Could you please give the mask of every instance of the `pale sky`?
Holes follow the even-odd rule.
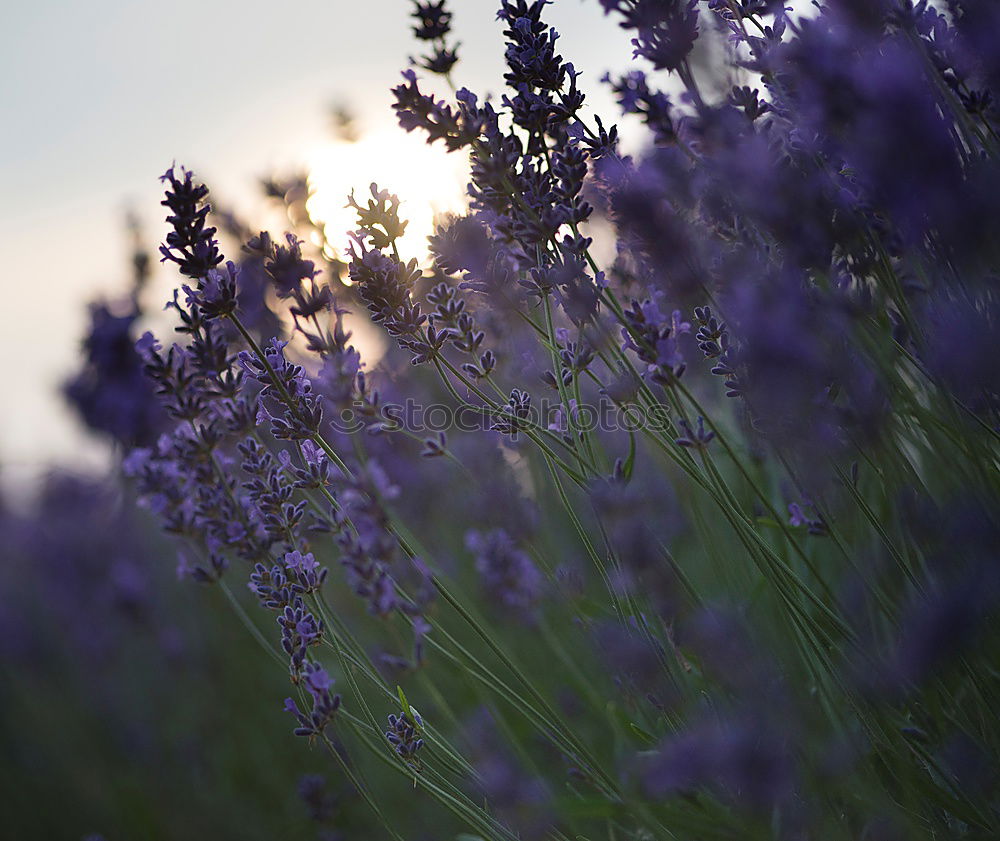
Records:
[[[0,415],[0,477],[6,484],[35,475],[48,463],[101,466],[107,454],[82,430],[63,405],[57,388],[75,366],[88,301],[100,293],[113,297],[127,289],[129,248],[123,219],[130,207],[142,218],[151,248],[161,240],[164,229],[158,177],[174,160],[192,168],[212,186],[217,196],[252,215],[258,204],[256,178],[274,171],[293,171],[312,159],[330,140],[329,104],[342,103],[356,115],[362,132],[386,132],[394,126],[389,90],[418,46],[411,38],[405,0],[289,0],[285,2],[190,0],[158,3],[117,0],[37,0],[6,4],[0,36],[0,237],[3,241],[0,353],[7,373]],[[630,66],[629,37],[602,15],[598,0],[555,0],[546,18],[561,31],[560,52],[584,72],[581,82],[597,112],[613,117],[615,109],[599,76]],[[480,93],[502,93],[502,43],[493,0],[453,0],[454,29],[461,46],[455,81]],[[158,273],[149,303],[154,309],[176,278],[166,269]]]

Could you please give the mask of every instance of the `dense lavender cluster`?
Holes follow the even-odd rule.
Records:
[[[1000,833],[1000,747],[994,723],[1000,606],[1000,371],[997,360],[1000,199],[1000,14],[988,0],[829,0],[800,15],[771,0],[602,0],[603,11],[632,36],[634,66],[605,82],[646,145],[626,156],[617,127],[585,110],[581,71],[562,56],[543,0],[501,0],[504,94],[486,100],[459,86],[448,101],[430,93],[418,70],[451,80],[460,71],[450,8],[439,0],[413,3],[412,31],[426,48],[393,91],[400,127],[469,160],[468,213],[439,220],[426,263],[404,252],[401,200],[383,185],[347,199],[358,219],[345,255],[315,246],[317,225],[305,218],[282,237],[229,223],[243,242],[240,262],[225,261],[202,183],[178,166],[165,173],[169,231],[160,252],[185,278],[170,304],[182,340],[166,348],[149,333],[127,346],[138,313],[96,310],[86,370],[68,391],[90,423],[132,448],[123,461],[134,491],[177,542],[181,574],[226,590],[240,622],[286,671],[297,696],[284,702],[299,734],[326,751],[368,818],[396,839],[439,825],[442,837],[519,838],[990,838]],[[384,332],[389,348],[377,363],[351,344],[347,313]],[[383,772],[401,776],[408,808],[387,808],[394,790]],[[139,361],[159,403],[128,386]],[[303,795],[317,815],[328,805],[314,779]],[[614,256],[601,266],[595,239],[614,235]],[[104,406],[123,401],[119,420]]]

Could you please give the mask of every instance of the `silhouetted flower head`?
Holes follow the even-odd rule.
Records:
[[[171,212],[166,220],[172,227],[160,249],[163,259],[175,262],[182,274],[197,280],[205,277],[207,272],[223,261],[215,236],[216,229],[207,225],[207,217],[211,208],[205,201],[209,191],[204,185],[194,182],[192,172],[181,168],[178,175],[172,166],[160,179],[169,185],[163,203]]]

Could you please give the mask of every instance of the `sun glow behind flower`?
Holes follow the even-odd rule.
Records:
[[[407,229],[398,242],[400,254],[405,260],[414,257],[422,261],[428,256],[427,237],[434,232],[435,224],[444,214],[465,212],[467,205],[465,186],[468,181],[468,160],[462,153],[448,153],[440,146],[428,146],[421,137],[393,129],[363,134],[357,141],[336,140],[317,150],[310,163],[308,180],[310,191],[307,208],[311,218],[322,227],[328,244],[342,256],[349,243],[348,233],[356,228],[356,212],[346,204],[352,189],[358,202],[363,206],[370,195],[370,185],[375,182],[400,198],[400,217],[408,221]]]

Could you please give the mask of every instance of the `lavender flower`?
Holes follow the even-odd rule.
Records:
[[[531,416],[531,396],[526,392],[515,388],[511,392],[507,405],[503,408],[502,412],[494,417],[491,428],[503,434],[513,437],[523,428],[524,422],[529,420]]]
[[[693,792],[700,788],[712,786],[753,810],[767,811],[791,796],[791,761],[788,748],[775,733],[764,734],[750,722],[709,723],[669,740],[661,746],[644,771],[643,784],[652,797],[660,797],[677,792]]]
[[[418,753],[425,743],[419,734],[423,731],[423,722],[419,714],[412,707],[399,715],[389,714],[388,719],[389,728],[385,734],[386,738],[392,746],[396,754],[408,764],[420,767]]]
[[[294,595],[292,599],[279,613],[277,621],[281,629],[281,646],[290,659],[290,672],[295,679],[303,673],[310,647],[319,645],[324,631],[323,622],[315,617],[307,608],[300,597]]]
[[[429,144],[441,139],[451,152],[468,146],[476,140],[480,133],[480,123],[474,108],[460,107],[456,109],[420,91],[415,73],[411,69],[402,73],[405,82],[392,90],[396,101],[393,107],[396,111],[400,126],[409,132],[419,127],[427,133]]]
[[[635,48],[633,58],[641,57],[651,62],[655,69],[676,70],[682,68],[698,37],[697,0],[668,0],[662,3],[651,0],[601,0],[606,12],[617,11],[622,17],[621,28],[635,30],[636,36],[632,42]]]
[[[421,66],[434,73],[447,75],[457,61],[457,45],[449,48],[445,40],[451,30],[451,13],[445,8],[445,0],[414,0],[414,6],[410,16],[416,21],[413,27],[414,36],[421,41],[431,42],[434,51],[429,55],[422,57]]]
[[[142,360],[134,345],[133,326],[140,313],[136,311],[115,315],[107,305],[99,304],[91,307],[89,332],[84,341],[85,362],[83,367],[64,387],[64,393],[88,426],[109,436],[127,446],[148,446],[154,442],[163,426],[162,410],[154,398],[152,387],[142,371]]]
[[[328,791],[326,778],[319,774],[308,774],[302,776],[298,782],[298,794],[306,806],[311,820],[321,823],[329,820],[332,816],[336,807],[336,798]]]
[[[541,599],[544,581],[541,573],[526,553],[517,548],[516,544],[502,528],[485,533],[475,531],[467,532],[465,540],[467,548],[475,554],[475,568],[480,577],[484,590],[497,600],[503,609],[520,618],[526,617]]]
[[[800,504],[791,502],[788,506],[789,518],[789,522],[792,526],[799,527],[805,527],[810,535],[819,536],[823,536],[828,533],[827,529],[821,518],[818,517],[812,518],[807,515]]]
[[[202,184],[196,184],[190,171],[181,168],[179,178],[172,166],[160,179],[170,184],[163,203],[172,213],[167,219],[174,229],[167,234],[166,243],[160,247],[163,261],[169,260],[177,264],[181,273],[196,280],[204,279],[209,271],[223,261],[215,236],[216,229],[207,225],[207,217],[211,207],[204,202],[209,190]]]
[[[294,735],[311,737],[322,736],[326,727],[330,724],[341,704],[341,697],[330,692],[333,682],[325,670],[319,666],[311,663],[306,666],[303,673],[302,682],[311,700],[311,709],[308,714],[301,711],[293,698],[286,698],[284,705],[285,710],[294,716],[299,725],[294,731]]]
[[[685,434],[675,439],[675,443],[682,447],[696,449],[705,449],[715,436],[715,432],[711,430],[706,430],[704,424],[704,418],[699,416],[697,420],[697,425],[693,428],[687,420],[683,419],[678,419],[678,424]]]

